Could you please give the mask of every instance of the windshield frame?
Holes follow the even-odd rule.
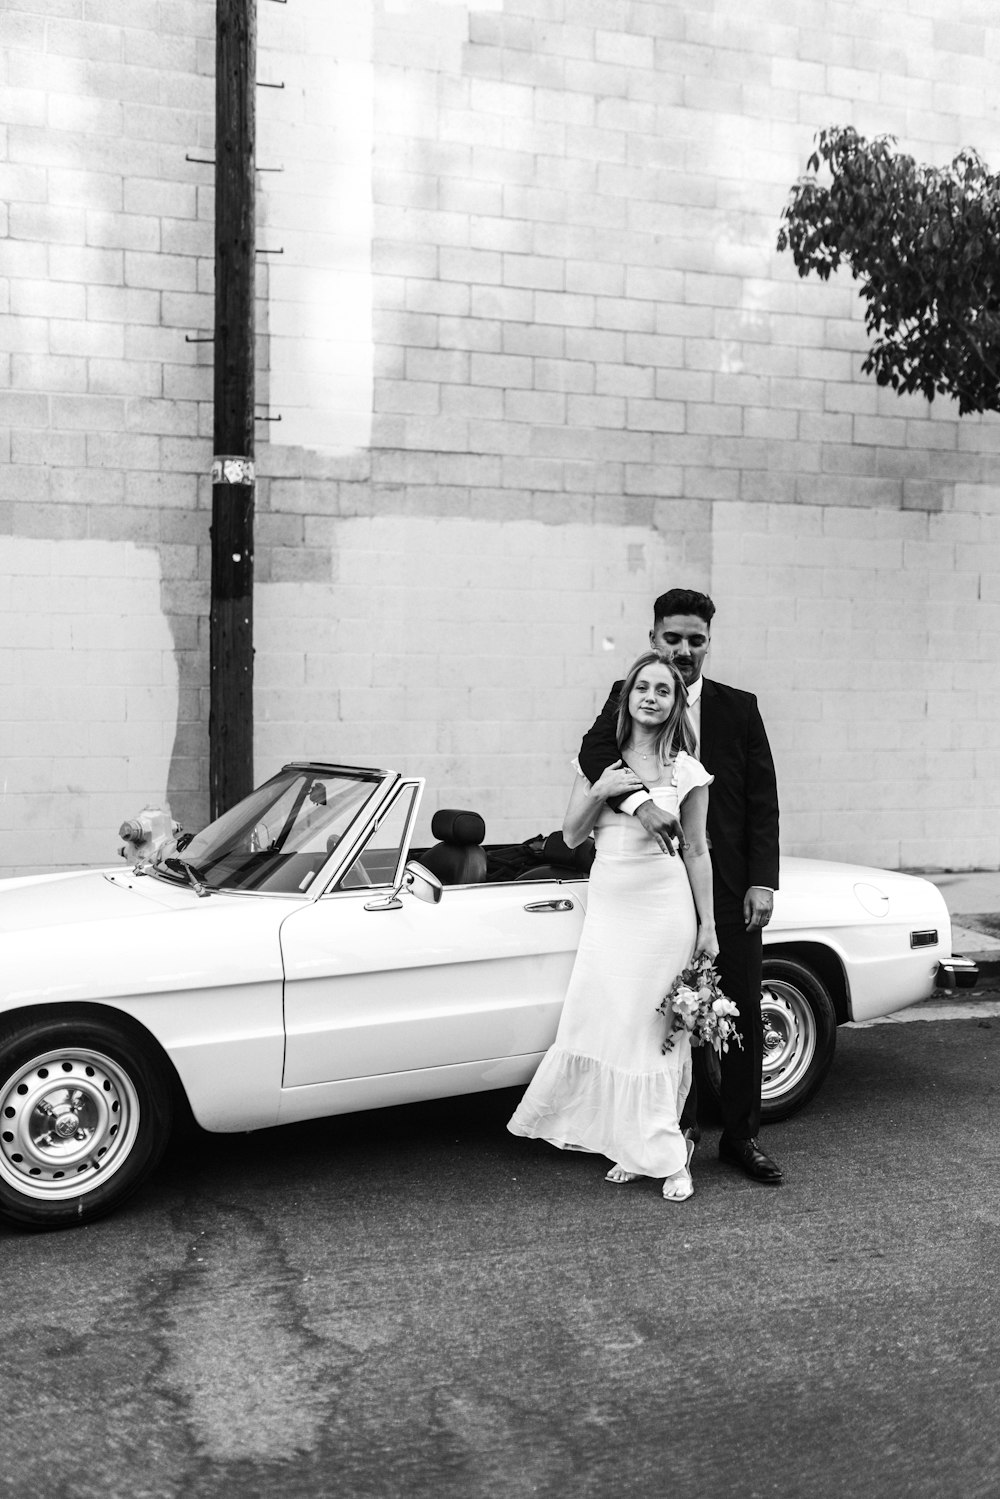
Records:
[[[334,777],[363,784],[368,783],[371,789],[350,817],[336,846],[319,866],[306,888],[294,890],[241,888],[211,882],[211,868],[206,872],[196,847],[192,862],[208,893],[313,901],[321,897],[351,864],[379,812],[401,779],[399,773],[375,768],[316,761],[288,762],[239,802],[201,829],[177,856],[185,865],[187,849],[218,824],[228,820],[240,826],[239,809],[275,783],[293,784],[293,777],[300,776],[306,783],[310,777]],[[155,872],[158,877],[173,883],[182,883],[180,876],[158,867]]]

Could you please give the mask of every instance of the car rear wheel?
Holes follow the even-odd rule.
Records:
[[[764,1040],[761,1117],[764,1124],[784,1120],[800,1110],[817,1092],[832,1062],[836,1044],[836,1012],[827,987],[813,970],[795,959],[764,957],[762,1009]],[[703,1049],[695,1054],[700,1061],[699,1076],[717,1103],[721,1086],[718,1056]]]
[[[66,1015],[56,1019],[30,1021],[0,1029],[0,1219],[32,1228],[61,1228],[89,1222],[117,1208],[144,1180],[159,1161],[169,1135],[172,1113],[170,1088],[152,1055],[131,1032],[99,1017]]]
[[[827,987],[810,968],[792,959],[765,959],[763,971],[762,1015],[764,1027],[764,1047],[762,1093],[762,1118],[765,1123],[785,1119],[801,1109],[817,1092],[832,1063],[836,1044],[836,1012]]]

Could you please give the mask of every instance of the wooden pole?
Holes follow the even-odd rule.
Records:
[[[217,0],[215,196],[214,452],[212,471],[210,674],[210,809],[214,819],[253,788],[253,649],[254,389],[256,0]]]

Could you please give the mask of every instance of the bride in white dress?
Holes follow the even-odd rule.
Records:
[[[577,847],[594,829],[596,845],[583,931],[555,1042],[546,1054],[508,1126],[513,1134],[542,1139],[558,1147],[603,1154],[615,1162],[606,1179],[619,1184],[643,1176],[664,1178],[663,1196],[681,1202],[694,1193],[689,1167],[694,1144],[683,1135],[678,1120],[692,1080],[688,1033],[676,1033],[671,1051],[661,1052],[669,1023],[656,1009],[676,975],[700,952],[717,955],[706,822],[710,776],[690,752],[695,739],[686,715],[686,688],[669,659],[650,650],[636,660],[623,683],[618,724],[620,759],[592,785],[578,772],[564,822],[564,839]],[[678,813],[685,838],[681,857],[666,855],[637,819],[609,808],[607,799],[640,790],[645,786],[660,808]]]

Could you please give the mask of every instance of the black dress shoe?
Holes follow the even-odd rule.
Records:
[[[765,1184],[779,1185],[783,1180],[783,1173],[780,1167],[759,1148],[756,1139],[732,1140],[722,1136],[719,1145],[719,1158],[740,1166],[753,1179]]]

